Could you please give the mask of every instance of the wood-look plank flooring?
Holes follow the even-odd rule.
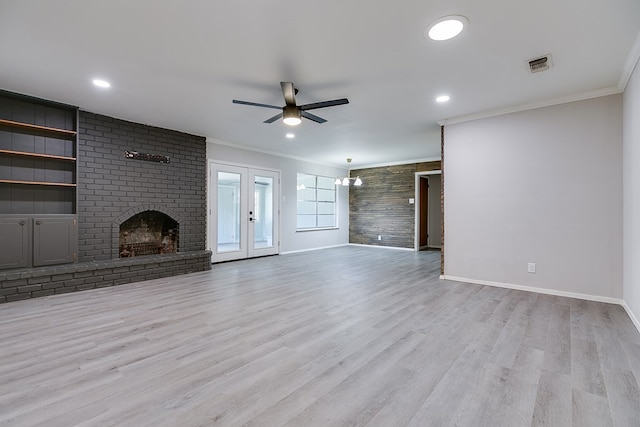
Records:
[[[0,425],[5,426],[444,426],[640,426],[640,336],[621,306],[491,287],[439,280],[439,253],[399,251],[351,246],[213,265],[213,271],[0,305]]]

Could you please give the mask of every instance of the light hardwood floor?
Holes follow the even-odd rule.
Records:
[[[640,426],[640,336],[621,306],[438,280],[440,253],[399,251],[358,247],[344,247],[214,265],[208,272],[0,305],[0,425],[17,426],[353,426]]]

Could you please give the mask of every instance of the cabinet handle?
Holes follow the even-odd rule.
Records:
[[[36,220],[35,223],[37,225],[41,225],[41,221],[40,220]]]
[[[24,226],[25,225],[25,221],[23,220],[22,219],[19,223],[19,225]]]

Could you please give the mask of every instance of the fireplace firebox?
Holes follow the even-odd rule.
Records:
[[[179,242],[179,223],[169,216],[159,211],[148,210],[138,213],[125,221],[120,225],[119,232],[119,258],[170,253],[178,252]]]

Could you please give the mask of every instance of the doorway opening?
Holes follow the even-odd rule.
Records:
[[[414,247],[415,251],[426,250],[440,250],[442,246],[441,235],[442,220],[441,197],[441,170],[418,172],[415,175],[415,230]]]

